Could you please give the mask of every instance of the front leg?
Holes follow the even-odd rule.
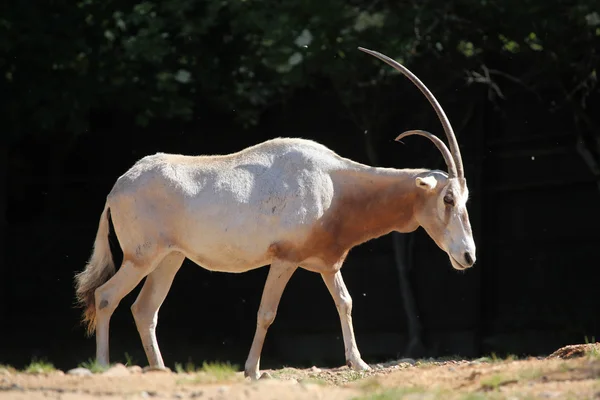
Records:
[[[274,321],[277,311],[278,305],[284,289],[292,275],[298,267],[288,262],[276,261],[271,264],[266,282],[264,287],[261,301],[257,317],[257,325],[256,330],[249,354],[245,366],[245,376],[255,380],[260,377],[259,367],[261,352],[268,328]]]
[[[345,348],[345,354],[347,365],[353,369],[359,371],[369,370],[371,369],[361,358],[356,342],[353,329],[351,313],[352,309],[352,299],[345,285],[340,271],[333,273],[322,273],[321,276],[334,300],[339,313]]]

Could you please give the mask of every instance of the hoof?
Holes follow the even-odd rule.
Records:
[[[150,366],[146,366],[141,370],[145,373],[150,372],[164,372],[169,373],[172,371],[167,367]]]
[[[257,371],[253,371],[245,370],[244,373],[244,377],[249,378],[251,379],[249,380],[255,381],[259,379],[260,377],[259,373]]]
[[[356,371],[368,371],[372,368],[361,359],[356,359],[358,360],[348,360],[347,363],[348,367]]]

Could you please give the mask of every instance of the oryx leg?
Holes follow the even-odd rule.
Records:
[[[359,371],[371,369],[361,358],[356,342],[353,329],[351,313],[352,309],[352,299],[345,285],[340,271],[333,273],[322,273],[321,276],[334,300],[339,314],[342,330],[345,349],[345,357],[348,366]]]
[[[125,256],[122,264],[117,273],[95,291],[96,317],[96,359],[99,364],[105,366],[109,366],[109,329],[110,319],[114,311],[123,297],[136,287],[139,282],[149,273],[154,269],[160,258],[149,261],[146,258],[143,262]]]
[[[152,369],[165,369],[165,367],[157,341],[156,334],[156,329],[158,318],[158,312],[170,289],[174,278],[183,263],[185,256],[179,252],[174,252],[167,255],[151,273],[147,276],[143,286],[136,300],[131,307],[134,318],[149,365]]]
[[[245,364],[245,376],[252,378],[257,380],[260,376],[259,370],[260,358],[266,334],[269,327],[274,321],[279,303],[284,289],[292,275],[298,267],[290,262],[276,261],[271,264],[267,279],[264,287],[261,301],[257,317],[257,325],[255,334],[247,360]]]

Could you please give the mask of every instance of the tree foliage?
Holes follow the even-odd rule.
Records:
[[[6,4],[0,15],[0,59],[11,133],[18,137],[36,134],[73,135],[88,129],[90,111],[99,110],[119,110],[133,116],[138,124],[145,125],[154,119],[188,119],[213,110],[234,110],[239,124],[255,125],[264,109],[291,96],[296,89],[327,82],[338,91],[340,100],[350,106],[361,103],[363,91],[372,86],[385,87],[399,77],[391,68],[357,50],[358,46],[374,48],[410,66],[415,61],[436,71],[444,70],[445,77],[488,86],[492,100],[506,96],[502,87],[508,81],[534,92],[556,107],[569,103],[585,108],[586,98],[597,89],[596,67],[599,63],[600,17],[597,1],[498,0],[402,1],[283,0],[274,3],[245,0],[181,0],[149,1],[81,0],[77,2],[53,1]],[[508,60],[517,66],[513,72],[497,68]]]

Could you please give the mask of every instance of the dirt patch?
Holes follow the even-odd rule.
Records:
[[[600,344],[568,346],[545,358],[532,358],[520,360],[501,360],[486,358],[474,360],[404,360],[372,365],[372,371],[357,372],[345,367],[327,369],[314,367],[306,369],[287,368],[267,371],[272,378],[250,383],[240,371],[225,379],[200,373],[142,372],[140,368],[116,367],[111,374],[95,374],[84,376],[73,376],[60,371],[38,374],[20,372],[8,369],[0,369],[0,400],[8,399],[15,400],[54,399],[68,400],[81,399],[229,399],[341,399],[367,398],[390,399],[406,398],[415,399],[519,399],[527,398],[600,399]]]

